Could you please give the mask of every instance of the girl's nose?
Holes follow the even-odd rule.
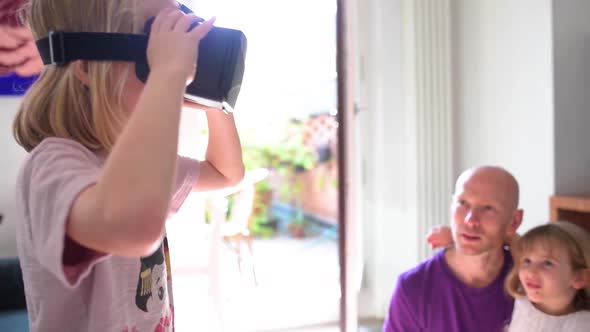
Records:
[[[533,276],[537,276],[539,275],[539,271],[540,269],[538,264],[530,263],[529,265],[525,267],[526,272],[530,275]]]

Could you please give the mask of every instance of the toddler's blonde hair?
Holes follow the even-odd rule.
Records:
[[[111,149],[127,117],[126,112],[122,112],[121,98],[125,81],[130,73],[132,66],[124,66],[120,63],[109,61],[88,61],[86,67],[88,74],[88,84],[84,85],[74,74],[74,64],[70,63],[61,66],[55,65],[46,66],[35,83],[27,91],[13,124],[13,134],[16,140],[25,150],[30,151],[46,137],[57,137],[75,140],[91,150],[95,151]],[[47,37],[50,31],[139,33],[142,27],[137,0],[31,0],[23,9],[24,21],[31,29],[36,39]],[[114,66],[121,66],[123,75],[122,79],[115,83],[110,78]]]

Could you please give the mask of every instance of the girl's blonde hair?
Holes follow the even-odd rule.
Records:
[[[128,77],[131,66],[125,67],[122,77],[115,85],[110,77],[115,62],[105,61],[88,61],[84,67],[88,73],[88,81],[86,86],[74,76],[74,63],[46,66],[35,83],[27,91],[13,124],[13,134],[16,140],[25,150],[30,151],[46,137],[57,137],[75,140],[91,150],[95,151],[111,149],[127,117],[122,110],[121,98],[125,81]],[[31,0],[23,9],[24,21],[31,29],[36,39],[47,37],[51,30],[73,32],[104,32],[137,33],[141,31],[139,12],[137,7],[137,0]]]
[[[510,272],[505,282],[505,287],[508,293],[514,297],[522,297],[526,295],[519,279],[519,272],[522,262],[522,255],[532,250],[536,245],[543,245],[550,249],[565,249],[567,254],[570,259],[570,263],[574,271],[586,270],[586,276],[589,277],[590,269],[590,235],[583,229],[569,222],[555,222],[541,225],[529,230],[518,242],[514,251],[517,253],[514,266]],[[590,310],[590,283],[578,291],[573,300],[574,311]]]

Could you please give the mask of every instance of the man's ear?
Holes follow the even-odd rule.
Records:
[[[572,285],[574,289],[578,290],[587,287],[590,283],[590,270],[588,269],[581,269],[579,270],[574,272],[574,279]]]
[[[88,63],[88,62],[84,60],[75,60],[72,65],[74,66],[74,74],[77,79],[83,84],[86,86],[90,85],[89,84]]]
[[[516,233],[516,231],[521,224],[523,219],[523,215],[524,211],[521,209],[517,209],[517,210],[513,212],[509,226],[507,231],[510,235]]]

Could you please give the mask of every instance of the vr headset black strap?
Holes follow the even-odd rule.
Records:
[[[73,32],[51,31],[48,37],[40,39],[36,42],[38,50],[45,65],[51,64],[62,65],[75,60],[130,61],[147,63],[146,54],[147,43],[148,39],[147,35],[137,34],[108,33],[88,32]]]

